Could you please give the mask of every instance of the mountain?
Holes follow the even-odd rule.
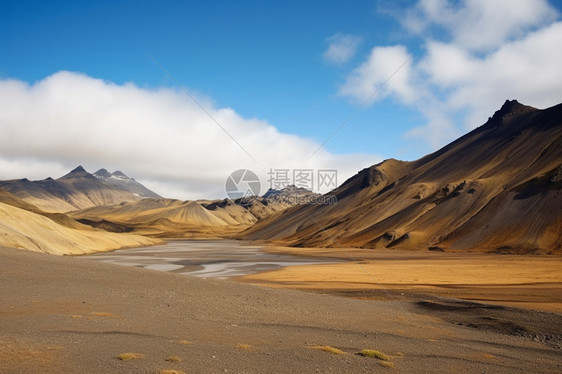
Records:
[[[158,244],[158,240],[137,235],[113,233],[93,228],[78,222],[61,213],[50,213],[44,212],[35,206],[5,191],[0,190],[0,216],[10,218],[0,220],[0,246],[24,249],[53,254],[79,254],[110,250],[128,247]]]
[[[266,218],[242,233],[242,238],[274,240],[285,245],[300,246],[391,248],[418,250],[467,250],[506,253],[562,253],[562,104],[541,110],[508,100],[485,124],[439,150],[416,161],[408,162],[391,159],[362,170],[331,193],[337,198],[337,203],[329,205],[303,205],[290,208],[278,216]]]
[[[238,199],[183,201],[159,198],[149,198],[134,202],[125,202],[113,205],[95,207],[69,212],[69,216],[83,223],[115,232],[131,232],[160,237],[219,237],[230,236],[267,217],[279,215],[286,209],[297,204],[307,203],[315,197],[319,195],[305,189],[292,186],[288,186],[280,190],[270,190],[263,196],[246,197]],[[95,174],[106,174],[102,171]]]
[[[305,188],[294,186],[296,185],[289,185],[279,190],[271,188],[270,187],[262,197],[264,198],[268,198],[281,196],[288,197],[313,196],[319,195]]]
[[[119,172],[111,174],[104,169],[99,170],[97,175],[88,173],[82,166],[78,166],[69,173],[56,180],[49,178],[37,181],[31,181],[24,179],[5,181],[0,181],[0,189],[6,191],[46,212],[64,212],[96,206],[115,204],[125,201],[135,201],[149,197],[160,197],[141,184]],[[107,172],[105,176],[103,171]]]
[[[96,172],[92,175],[99,180],[104,182],[110,185],[137,195],[143,198],[161,198],[161,196],[150,190],[143,185],[132,178],[127,177],[125,174],[120,171],[117,171],[113,173],[109,173],[106,169],[101,169]]]

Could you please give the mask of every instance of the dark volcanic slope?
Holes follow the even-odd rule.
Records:
[[[513,101],[508,101],[485,124],[434,153],[413,162],[404,162],[391,159],[363,170],[343,184],[336,192],[338,203],[330,206],[299,206],[258,223],[243,234],[245,238],[278,240],[293,246],[337,246],[392,247],[410,249],[446,249],[521,252],[562,252],[562,104],[542,111]]]
[[[160,197],[139,183],[119,172],[111,174],[107,177],[92,175],[79,166],[66,175],[56,180],[49,178],[37,181],[31,181],[27,179],[0,181],[0,189],[4,190],[27,202],[32,204],[45,211],[52,212],[63,212],[103,205],[116,204],[126,201],[136,201],[148,197]]]

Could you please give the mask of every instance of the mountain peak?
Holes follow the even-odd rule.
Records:
[[[111,172],[110,174],[105,168],[102,168],[94,173],[94,176],[103,178],[107,178],[111,176]]]
[[[277,196],[282,195],[287,196],[291,195],[296,196],[311,195],[315,195],[315,193],[303,187],[299,187],[295,185],[288,185],[283,188],[278,190],[278,189],[269,188],[268,191],[261,197],[267,198],[273,196]]]
[[[82,166],[83,165],[79,165],[73,169],[67,174],[63,176],[56,180],[61,180],[77,178],[94,178],[94,176],[86,171]]]
[[[77,173],[86,172],[86,171],[80,164],[79,166],[72,170],[70,173]]]
[[[513,100],[506,100],[500,109],[494,113],[494,115],[489,119],[493,122],[500,123],[507,119],[510,119],[528,113],[539,110],[533,107],[524,105],[520,103],[515,99]]]
[[[89,173],[80,165],[74,169],[67,174],[57,179],[57,180],[62,181],[71,179],[82,178],[89,178],[87,179],[96,178],[91,174]]]
[[[506,100],[498,112],[505,116],[507,114],[519,114],[530,111],[531,110],[536,110],[535,108],[521,104],[517,100],[513,99],[515,100]]]

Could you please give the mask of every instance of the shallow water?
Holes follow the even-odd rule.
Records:
[[[173,241],[163,245],[126,249],[90,255],[84,257],[92,260],[112,263],[125,266],[141,267],[154,270],[188,274],[200,277],[207,277],[226,278],[256,273],[263,271],[279,269],[288,266],[308,265],[322,263],[329,263],[334,262],[317,258],[275,254],[263,252],[262,246],[251,245],[246,242],[230,240],[193,240],[189,241]]]

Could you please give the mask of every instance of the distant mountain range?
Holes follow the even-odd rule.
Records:
[[[305,189],[292,186],[288,186],[280,190],[270,190],[263,196],[246,197],[237,199],[183,201],[163,198],[157,199],[151,198],[133,202],[125,202],[113,205],[95,207],[69,212],[68,215],[82,223],[116,232],[132,232],[161,237],[214,237],[222,235],[229,236],[267,217],[279,214],[289,207],[307,201],[312,198],[319,195]]]
[[[295,203],[288,197],[298,196],[300,201],[306,201],[307,197],[318,195],[309,191],[291,186],[281,190],[270,190],[268,196],[243,198],[233,201],[228,199],[214,200],[183,201],[163,198],[119,171],[111,173],[103,168],[91,174],[79,166],[66,175],[56,180],[49,178],[39,181],[30,181],[25,179],[0,182],[0,216],[7,219],[0,219],[0,246],[14,247],[56,254],[81,254],[133,246],[139,246],[161,243],[158,239],[146,237],[206,238],[229,237],[268,216],[278,214]]]
[[[425,250],[462,250],[491,251],[501,253],[541,253],[562,251],[562,104],[543,110],[523,105],[514,100],[507,101],[485,124],[439,150],[416,161],[407,162],[390,159],[361,171],[341,185],[335,192],[337,203],[332,205],[301,205],[290,208],[281,215],[267,218],[257,223],[240,236],[249,239],[274,240],[285,245],[296,246],[391,248]]]
[[[119,171],[110,174],[106,169],[101,169],[93,174],[88,173],[82,166],[78,166],[69,173],[55,180],[51,178],[37,181],[31,181],[27,179],[0,181],[0,189],[6,191],[19,198],[47,212],[65,212],[97,206],[116,204],[126,201],[136,201],[146,198],[162,198],[138,182]]]

